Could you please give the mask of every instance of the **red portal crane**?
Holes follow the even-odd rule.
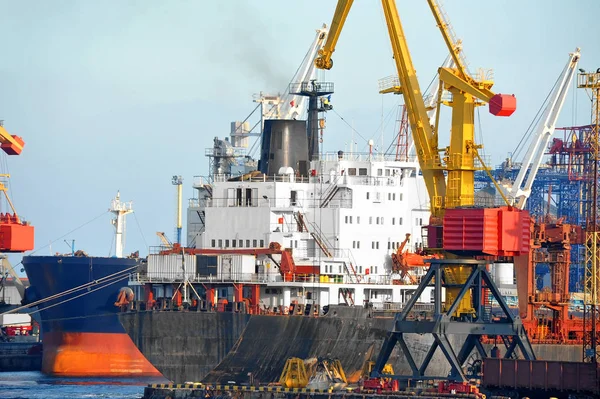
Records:
[[[14,207],[7,193],[8,189],[4,184],[0,182],[0,191],[2,191],[11,209],[12,213],[0,213],[0,252],[10,252],[19,253],[34,249],[34,228],[27,222],[21,220]],[[20,155],[25,144],[21,137],[9,134],[4,128],[0,121],[0,147],[7,155]],[[8,178],[9,174],[0,174],[0,177],[4,177]]]

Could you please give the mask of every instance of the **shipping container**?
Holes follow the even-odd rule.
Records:
[[[535,361],[494,358],[486,358],[483,362],[483,387],[490,389],[495,388],[528,391],[558,391],[580,393],[600,394],[597,364],[588,363],[534,360]]]
[[[148,270],[147,274],[149,278],[153,280],[170,281],[181,281],[184,277],[184,267],[188,280],[194,279],[196,272],[196,256],[186,254],[185,258],[180,254],[171,254],[169,255],[148,255]]]
[[[0,315],[0,326],[16,326],[31,325],[31,316],[28,314],[14,313],[12,314],[4,314]]]
[[[255,272],[256,274],[256,258],[252,255],[220,255],[218,259],[217,274],[219,279],[230,280],[250,280]]]

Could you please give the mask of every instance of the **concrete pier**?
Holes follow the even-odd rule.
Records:
[[[482,397],[471,394],[441,394],[427,390],[410,390],[377,394],[373,392],[359,392],[355,389],[350,388],[342,391],[322,391],[311,389],[303,389],[297,388],[293,389],[274,386],[262,386],[258,387],[250,386],[219,385],[213,386],[199,384],[154,384],[145,388],[143,399],[177,399],[200,398],[226,398],[249,399],[302,399],[306,398],[317,399],[365,399],[369,398],[382,399],[403,399],[410,398],[433,399],[465,398],[478,399]]]

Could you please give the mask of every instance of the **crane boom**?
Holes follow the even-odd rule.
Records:
[[[474,143],[474,120],[475,106],[485,103],[490,103],[490,112],[498,116],[510,116],[516,108],[516,99],[512,96],[494,94],[491,90],[494,81],[484,78],[476,80],[469,75],[461,51],[461,43],[455,40],[449,23],[441,8],[435,0],[427,0],[456,67],[440,67],[439,72],[440,80],[452,95],[452,99],[443,103],[452,107],[452,125],[449,144],[442,159],[439,154],[437,114],[435,126],[431,126],[427,108],[423,99],[396,6],[395,0],[381,0],[398,75],[398,83],[379,92],[397,92],[403,95],[415,147],[429,196],[432,224],[437,225],[447,208],[474,206],[474,196],[475,152],[480,147]],[[328,39],[315,61],[315,67],[329,69],[333,66],[331,56],[354,0],[339,0],[332,20]],[[447,183],[443,170],[448,171]]]
[[[323,46],[323,44],[328,36],[328,32],[329,30],[325,24],[322,27],[316,30],[316,36],[297,72],[292,79],[291,82],[308,82],[315,78],[315,65],[314,61],[318,52]],[[282,96],[281,115],[282,119],[295,119],[306,107],[307,97],[289,93],[289,87],[283,97]]]
[[[318,56],[314,62],[315,66],[320,69],[331,69],[333,65],[333,62],[331,58],[334,51],[346,19],[354,0],[339,0],[337,4],[333,19],[330,25],[328,37],[322,49],[318,50]]]
[[[460,41],[456,40],[451,25],[441,7],[434,1],[428,1],[428,3],[447,46],[450,51],[450,57],[452,58],[453,64],[458,72],[460,77],[467,80],[469,77],[467,66],[463,53],[461,52],[462,48]],[[447,67],[452,68],[452,65]]]
[[[394,0],[382,0],[382,4],[402,93],[407,109],[407,113],[418,158],[430,199],[430,208],[433,217],[441,217],[445,208],[446,183],[437,146],[437,138],[429,122],[429,118],[410,55],[405,37]],[[331,57],[349,11],[354,0],[339,0],[331,23],[327,42],[315,60],[315,67],[328,70],[332,65]]]
[[[520,209],[524,209],[527,201],[531,193],[532,186],[542,161],[543,156],[550,139],[554,133],[558,117],[561,111],[575,73],[580,56],[580,50],[578,47],[574,52],[569,54],[569,59],[559,78],[559,84],[553,92],[549,102],[526,154],[525,155],[519,172],[512,186],[507,193],[509,198],[515,202],[515,206]],[[524,186],[521,187],[526,175],[527,179]]]

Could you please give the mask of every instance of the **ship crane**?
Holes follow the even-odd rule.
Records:
[[[262,119],[280,119],[295,119],[301,116],[306,108],[307,98],[290,92],[288,87],[282,96],[264,95],[261,93],[255,101],[261,103],[262,107]],[[315,79],[315,67],[314,62],[315,58],[322,47],[328,35],[329,30],[324,23],[322,27],[316,30],[316,36],[297,71],[290,82],[309,82]]]
[[[508,208],[474,209],[474,179],[476,158],[482,163],[474,137],[475,107],[488,103],[490,112],[497,116],[510,116],[516,108],[515,96],[496,94],[490,90],[494,82],[482,74],[476,79],[469,74],[457,40],[440,6],[433,0],[427,1],[456,67],[439,69],[440,90],[445,89],[452,94],[450,101],[438,101],[435,126],[431,126],[396,6],[395,0],[381,0],[400,84],[388,89],[403,95],[414,143],[430,201],[431,218],[428,230],[428,245],[434,242],[444,255],[468,253],[467,258],[432,259],[427,273],[401,313],[397,314],[380,352],[372,376],[381,378],[383,368],[396,345],[400,345],[412,372],[412,376],[393,376],[397,379],[445,379],[446,375],[434,377],[425,374],[438,347],[442,350],[451,368],[450,378],[466,382],[467,377],[462,369],[473,349],[486,358],[487,353],[481,342],[482,335],[500,335],[507,349],[504,358],[512,357],[517,347],[526,359],[536,359],[521,320],[513,315],[487,270],[488,260],[476,260],[475,255],[516,256],[523,252],[524,239],[518,234],[505,240],[509,233],[498,227],[503,225],[522,230],[528,219],[525,213]],[[328,39],[314,63],[319,68],[330,69],[333,65],[331,57],[354,0],[338,0]],[[429,285],[434,285],[434,315],[418,322],[407,319],[418,299]],[[432,334],[434,342],[421,364],[417,364],[404,338],[404,334],[425,334]],[[439,110],[442,103],[452,108],[450,143],[441,156],[438,142]],[[492,320],[486,313],[486,302],[491,295],[500,305],[504,315],[499,320]],[[463,334],[464,342],[457,352],[450,343],[448,334]],[[499,223],[493,232],[481,227],[483,220],[494,220]],[[464,239],[473,234],[483,237],[483,241]],[[494,248],[486,247],[488,236],[494,243]],[[476,227],[464,221],[479,219]],[[445,299],[441,296],[445,288]]]
[[[524,209],[528,198],[529,198],[534,181],[541,164],[544,153],[555,130],[557,121],[561,111],[577,68],[580,57],[580,50],[578,47],[574,52],[569,54],[569,59],[558,80],[559,83],[552,94],[542,118],[537,128],[532,141],[524,157],[518,174],[515,180],[510,187],[504,187],[508,198],[519,209]]]

